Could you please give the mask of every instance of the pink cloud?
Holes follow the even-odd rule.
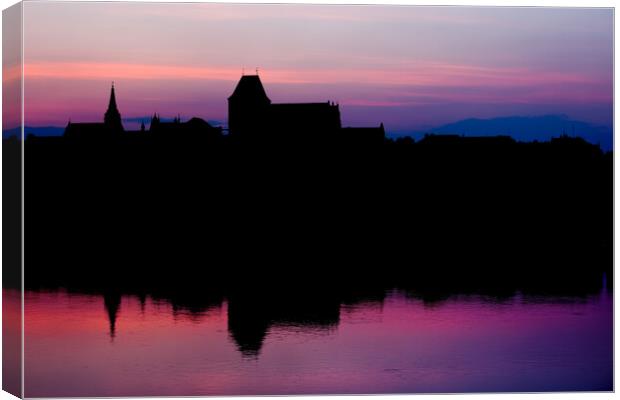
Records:
[[[264,81],[270,83],[344,84],[349,83],[414,86],[419,85],[480,87],[487,86],[507,86],[590,83],[597,82],[592,77],[583,74],[547,71],[537,71],[524,68],[508,68],[426,62],[416,62],[381,68],[339,69],[269,69],[260,71]],[[241,70],[237,67],[198,67],[117,63],[55,62],[32,62],[25,65],[25,79],[82,79],[101,80],[126,79],[147,80],[151,79],[202,80],[238,80]]]
[[[375,107],[379,109],[460,104],[574,104],[611,102],[613,97],[610,83],[586,74],[537,70],[515,67],[507,68],[462,64],[419,61],[352,69],[341,68],[321,69],[267,69],[260,71],[261,78],[274,102],[291,101],[312,101],[318,99],[333,99],[343,105],[343,116],[347,113],[346,106]],[[121,99],[123,116],[149,115],[154,111],[180,113],[222,120],[226,118],[225,101],[241,74],[240,68],[230,67],[134,64],[123,63],[67,62],[30,62],[25,65],[26,91],[26,116],[29,124],[65,124],[68,118],[100,120],[107,98],[107,82],[114,80],[122,82]],[[54,93],[57,101],[49,102],[50,91]]]

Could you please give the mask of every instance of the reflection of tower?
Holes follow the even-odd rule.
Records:
[[[138,300],[139,298],[141,314],[144,314],[145,310],[146,302],[146,295],[147,294],[142,293],[138,294]]]
[[[233,93],[228,99],[229,113],[228,119],[229,133],[236,135],[242,135],[265,128],[267,116],[271,100],[268,98],[258,75],[245,75],[242,76]]]
[[[228,330],[231,337],[244,357],[248,357],[253,358],[258,356],[270,324],[269,318],[265,313],[265,309],[264,305],[252,298],[239,297],[229,298],[228,307]]]
[[[321,331],[328,331],[336,327],[340,320],[340,303],[336,297],[324,294],[319,298],[313,293],[304,292],[294,293],[284,291],[270,294],[248,291],[244,293],[231,294],[228,298],[228,329],[230,337],[244,357],[257,358],[271,326],[276,325],[280,327],[302,327],[306,330]]]
[[[109,293],[104,293],[104,306],[108,314],[109,321],[110,325],[110,336],[113,340],[115,336],[116,325],[116,321],[120,307],[121,297],[119,293],[111,293],[107,292]]]
[[[112,83],[111,91],[108,109],[105,113],[104,118],[104,123],[109,130],[113,131],[122,132],[124,129],[122,125],[120,112],[118,110],[115,97],[115,92],[114,83]]]

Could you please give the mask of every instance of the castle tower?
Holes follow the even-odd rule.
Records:
[[[110,98],[108,108],[104,116],[104,123],[109,130],[116,131],[125,131],[122,125],[120,112],[118,110],[115,97],[115,92],[114,83],[112,83]]]
[[[269,108],[271,101],[267,96],[263,86],[258,75],[243,75],[237,85],[233,93],[228,99],[228,119],[229,133],[235,135],[242,135],[253,132],[259,132],[267,127]]]

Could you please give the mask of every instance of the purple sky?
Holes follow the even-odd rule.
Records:
[[[388,130],[422,129],[470,117],[485,118],[510,115],[566,114],[575,119],[612,126],[613,85],[613,10],[607,9],[297,5],[257,5],[165,3],[77,3],[49,2],[24,2],[25,120],[27,126],[64,125],[69,121],[100,121],[106,108],[111,80],[116,82],[118,104],[123,118],[143,117],[158,112],[163,116],[199,117],[226,122],[226,102],[243,70],[250,74],[259,66],[261,78],[273,102],[335,101],[340,103],[344,125],[377,125],[383,121]]]

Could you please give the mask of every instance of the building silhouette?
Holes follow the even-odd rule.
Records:
[[[273,139],[285,142],[293,140],[326,142],[331,141],[350,141],[362,143],[382,143],[385,139],[385,131],[382,123],[377,127],[342,127],[339,106],[330,100],[323,103],[272,103],[266,92],[258,75],[243,75],[228,100],[229,124],[229,134],[233,137],[251,141],[266,141]],[[145,136],[208,139],[222,136],[224,129],[210,125],[206,120],[194,117],[183,123],[179,115],[170,122],[164,122],[156,112],[152,117],[148,131],[142,122],[140,129],[135,131],[124,130],[116,99],[114,83],[112,84],[109,103],[102,122],[77,123],[69,122],[64,133],[65,137],[95,140],[117,137]]]
[[[279,139],[334,139],[343,138],[364,141],[369,140],[383,141],[385,136],[383,124],[378,127],[364,128],[343,128],[341,123],[339,105],[329,101],[321,103],[272,103],[263,86],[260,77],[256,75],[243,75],[228,100],[229,124],[229,134],[240,137],[266,139],[272,137]]]
[[[228,126],[230,134],[239,135],[248,134],[257,130],[267,127],[269,120],[268,115],[272,101],[268,98],[258,75],[243,75],[232,94],[228,99]]]
[[[104,123],[75,123],[69,122],[65,130],[64,134],[66,137],[77,138],[85,137],[93,139],[98,138],[104,139],[110,135],[119,134],[124,132],[120,113],[117,106],[115,93],[114,82],[112,85],[108,107],[104,115]]]
[[[185,122],[181,122],[180,116],[175,117],[172,122],[163,122],[156,112],[151,119],[149,130],[147,132],[143,121],[141,124],[140,130],[134,131],[124,129],[120,112],[119,112],[116,100],[114,83],[112,83],[108,107],[105,113],[103,122],[75,123],[69,122],[64,132],[64,136],[70,138],[76,138],[94,140],[103,140],[115,137],[128,137],[149,134],[160,137],[167,136],[183,137],[185,138],[198,136],[203,139],[221,135],[222,131],[222,127],[214,127],[204,120],[200,118],[195,117]]]
[[[229,119],[229,132],[234,135],[242,135],[255,134],[259,132],[271,132],[310,131],[333,132],[341,128],[340,113],[338,105],[328,101],[324,103],[287,103],[273,104],[266,93],[258,75],[243,75],[232,94],[228,99]]]

